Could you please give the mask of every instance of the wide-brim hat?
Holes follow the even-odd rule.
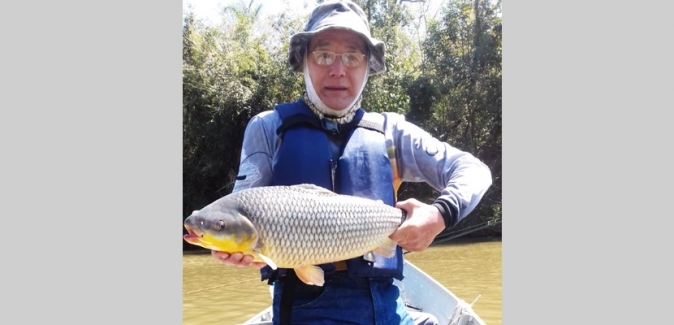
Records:
[[[369,26],[366,16],[362,9],[356,4],[348,0],[337,0],[335,1],[326,1],[314,9],[304,31],[295,34],[291,37],[290,42],[288,63],[291,69],[295,72],[299,72],[303,71],[303,60],[309,39],[314,35],[322,31],[334,28],[348,30],[360,34],[367,44],[369,53],[369,75],[375,75],[386,71],[385,60],[384,56],[385,52],[385,44],[381,41],[371,37]]]

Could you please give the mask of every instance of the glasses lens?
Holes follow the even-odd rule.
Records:
[[[355,53],[345,53],[347,54],[342,54],[342,60],[345,66],[350,67],[356,67],[360,66],[363,57],[361,54]]]
[[[347,67],[351,68],[358,67],[362,64],[365,56],[363,54],[355,53],[336,54],[336,53],[328,51],[312,51],[315,63],[319,65],[332,65],[337,55],[341,56],[342,63]]]
[[[313,53],[315,61],[318,65],[331,65],[334,61],[335,57],[335,53],[330,52],[326,51],[314,51]]]

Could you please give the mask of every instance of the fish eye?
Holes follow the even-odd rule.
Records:
[[[226,228],[225,222],[223,220],[219,220],[215,223],[215,226],[218,230],[222,230]]]

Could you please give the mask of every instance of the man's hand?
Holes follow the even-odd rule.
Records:
[[[254,257],[250,255],[245,255],[239,252],[230,254],[229,253],[213,250],[212,251],[212,256],[217,259],[222,261],[224,264],[229,265],[241,267],[251,266],[251,265],[256,267],[259,269],[265,266],[267,264],[263,262],[253,262]]]
[[[399,228],[394,233],[389,236],[390,239],[396,241],[404,249],[410,251],[423,251],[431,244],[435,237],[445,229],[445,223],[440,212],[435,206],[426,204],[412,198],[407,200],[398,202],[395,207],[405,210],[407,213],[407,218]]]

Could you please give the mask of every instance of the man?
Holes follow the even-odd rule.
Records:
[[[273,271],[262,263],[252,263],[252,256],[213,251],[213,256],[230,265],[247,266],[252,264],[261,269],[263,278],[274,284],[273,311],[275,324],[413,324],[413,318],[406,311],[397,287],[393,285],[393,278],[402,279],[403,250],[421,251],[427,248],[439,233],[455,224],[473,210],[491,184],[491,173],[485,165],[473,156],[438,140],[397,114],[366,113],[360,106],[361,94],[369,76],[385,72],[384,43],[371,37],[366,16],[360,7],[348,0],[337,0],[321,4],[313,12],[304,32],[293,35],[290,40],[289,65],[294,72],[303,72],[306,91],[300,100],[276,106],[275,110],[264,112],[252,118],[245,131],[239,173],[233,191],[251,187],[311,183],[339,193],[367,197],[405,210],[408,217],[390,237],[399,244],[395,256],[388,258],[376,254],[323,265],[326,280],[323,287],[306,285],[297,279],[291,270]],[[425,182],[442,193],[431,205],[412,199],[396,203],[396,191],[401,181]],[[423,323],[423,315],[415,315],[416,323]]]

